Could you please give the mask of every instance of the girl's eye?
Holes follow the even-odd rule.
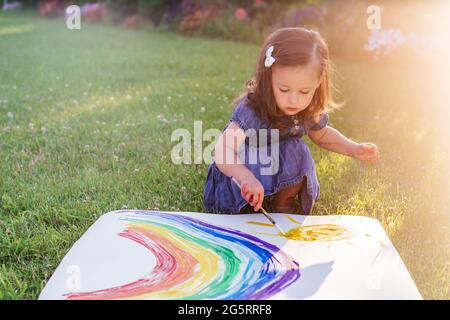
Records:
[[[310,93],[310,91],[300,91],[300,93],[305,95]],[[288,89],[284,90],[282,89],[278,89],[281,91],[279,92],[285,93],[289,91]]]

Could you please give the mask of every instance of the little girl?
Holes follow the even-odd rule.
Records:
[[[209,212],[231,214],[249,212],[252,206],[255,213],[262,207],[273,212],[292,212],[296,195],[301,203],[297,206],[303,214],[310,214],[320,190],[313,158],[306,144],[301,138],[305,133],[315,143],[325,149],[373,163],[379,160],[378,147],[371,143],[356,143],[345,137],[338,131],[328,125],[328,113],[335,107],[331,95],[330,66],[328,47],[318,32],[298,27],[278,29],[267,37],[261,49],[253,79],[247,82],[247,90],[235,100],[236,107],[215,146],[213,161],[209,167],[204,189],[204,206]],[[271,195],[272,202],[270,207],[263,203],[264,197]],[[232,180],[232,176],[240,183],[240,189]],[[268,163],[273,164],[271,171],[266,169]],[[261,154],[268,156],[261,159]]]

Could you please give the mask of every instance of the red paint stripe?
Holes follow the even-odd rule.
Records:
[[[195,267],[199,263],[192,255],[176,246],[169,240],[152,231],[146,229],[133,226],[122,232],[118,235],[132,240],[142,245],[154,254],[156,260],[156,264],[153,270],[142,278],[128,284],[111,288],[89,292],[74,293],[70,293],[66,295],[68,299],[81,299],[85,300],[94,299],[115,299],[130,298],[144,294],[162,290],[166,290],[184,282],[193,276]]]

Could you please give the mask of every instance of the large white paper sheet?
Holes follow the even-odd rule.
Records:
[[[372,218],[356,216],[307,216],[280,214],[271,215],[288,234],[284,236],[261,214],[222,215],[192,212],[172,212],[133,210],[120,210],[107,213],[99,218],[73,246],[64,258],[41,293],[39,299],[421,299],[421,296],[400,257],[378,221]]]

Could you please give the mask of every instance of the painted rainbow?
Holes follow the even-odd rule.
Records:
[[[63,296],[69,299],[246,299],[266,299],[283,290],[300,278],[299,264],[279,248],[256,237],[237,230],[214,225],[186,216],[147,211],[123,217],[125,229],[118,235],[142,245],[155,256],[156,264],[152,270],[141,278],[125,285],[89,292],[68,293]]]

